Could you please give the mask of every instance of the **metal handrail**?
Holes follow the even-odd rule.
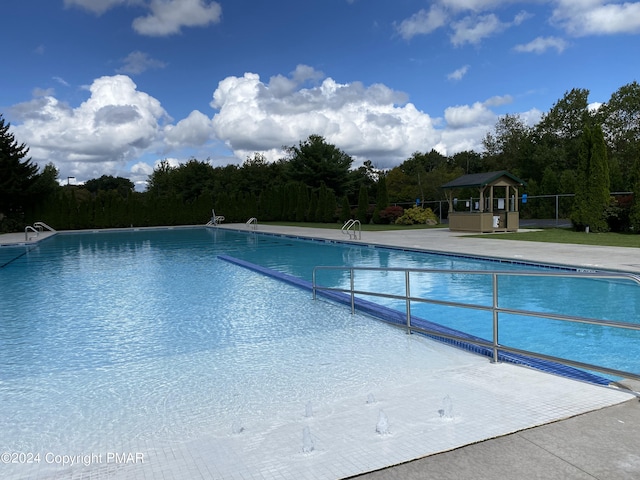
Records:
[[[205,226],[216,226],[223,222],[225,219],[225,217],[221,215],[216,215],[215,210],[216,209],[212,209],[212,216]]]
[[[251,217],[246,223],[246,225],[250,227],[254,230],[258,229],[257,228],[257,218],[255,217]]]
[[[345,222],[341,229],[342,232],[349,235],[349,238],[357,239],[361,239],[361,222],[356,219],[350,219]],[[356,229],[357,226],[357,231]]]
[[[39,229],[37,230],[42,231],[45,229],[52,232],[56,232],[57,231],[45,223],[43,222],[35,222],[34,224],[34,228]]]
[[[472,344],[492,349],[492,362],[498,362],[499,351],[522,355],[622,377],[640,380],[640,373],[629,372],[567,359],[508,346],[499,343],[499,314],[517,315],[626,329],[640,331],[640,324],[622,322],[570,315],[500,307],[498,300],[498,276],[558,277],[602,279],[619,279],[630,280],[640,286],[640,276],[632,273],[615,273],[587,271],[522,271],[427,269],[421,268],[332,266],[331,266],[317,266],[313,269],[312,278],[313,300],[317,298],[317,291],[330,291],[350,294],[351,314],[355,313],[355,295],[364,295],[406,301],[406,325],[407,333],[417,332]],[[492,342],[468,337],[412,325],[411,320],[411,302],[424,303],[492,312]],[[485,305],[411,296],[410,273],[479,275],[492,277],[492,305]],[[405,295],[400,295],[355,289],[355,271],[404,272],[405,278]],[[319,286],[317,280],[317,270],[349,271],[349,288]]]
[[[29,232],[33,232],[35,233],[35,237],[36,239],[38,237],[39,233],[34,227],[30,226],[26,226],[25,229],[25,241],[30,241]],[[34,238],[34,237],[30,237],[33,238]]]

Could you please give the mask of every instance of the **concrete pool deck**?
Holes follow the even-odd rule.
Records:
[[[458,480],[491,478],[498,480],[529,478],[554,479],[640,479],[640,404],[637,397],[629,400],[613,401],[606,406],[531,428],[526,428],[507,435],[498,435],[458,448],[369,473],[348,477],[367,480],[390,479],[416,480],[421,479],[454,479]],[[486,238],[473,238],[444,229],[384,232],[362,232],[362,238],[355,243],[383,245],[475,256],[560,265],[567,265],[588,269],[598,269],[640,273],[640,254],[635,249],[607,247],[598,247],[501,240]],[[335,240],[352,241],[339,230],[257,225],[258,232]],[[498,385],[497,395],[524,397],[524,405],[529,392],[526,386],[508,383]],[[25,244],[24,234],[9,234],[12,236],[0,235],[0,245]],[[218,227],[242,230],[250,230],[245,224],[231,224]],[[581,403],[568,393],[558,393],[558,398],[566,397],[566,403]],[[636,391],[640,390],[640,382],[624,382],[628,387]],[[126,478],[149,478],[142,471],[139,476],[134,474]],[[598,388],[607,393],[612,390],[593,386],[596,397]],[[46,233],[40,236],[40,240],[51,234]],[[184,474],[181,478],[197,478]],[[523,407],[522,415],[529,415]],[[306,478],[317,478],[310,473]],[[492,366],[486,369],[490,375]],[[523,372],[522,377],[530,378]]]

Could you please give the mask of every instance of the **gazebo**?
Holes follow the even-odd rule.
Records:
[[[496,171],[492,172],[464,175],[440,187],[446,191],[449,208],[449,229],[453,231],[465,231],[486,233],[518,231],[519,225],[518,196],[518,187],[527,185],[524,181],[506,171]],[[478,197],[460,199],[455,196],[462,188],[477,188],[479,193]]]

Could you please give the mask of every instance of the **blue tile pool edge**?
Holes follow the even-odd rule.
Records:
[[[612,383],[610,379],[572,367],[565,365],[522,355],[499,351],[498,358],[501,361],[526,366],[546,372],[589,383],[606,386]],[[245,268],[308,291],[313,291],[313,286],[309,281],[265,267],[231,256],[222,254],[216,257],[221,260]],[[363,299],[355,298],[354,303],[356,310],[391,324],[401,327],[406,325],[406,315],[394,310]],[[493,353],[491,349],[471,343],[427,334],[419,333],[437,341],[474,353],[487,357],[492,359]],[[482,340],[476,337],[412,315],[411,320],[413,326],[473,340]],[[323,291],[316,294],[340,304],[351,305],[351,299],[349,295],[339,292]]]

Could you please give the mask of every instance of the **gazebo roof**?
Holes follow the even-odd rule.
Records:
[[[502,177],[506,177],[515,185],[527,185],[524,181],[504,170],[500,171],[463,175],[441,186],[441,188],[446,189],[473,187],[483,187],[495,182]]]

